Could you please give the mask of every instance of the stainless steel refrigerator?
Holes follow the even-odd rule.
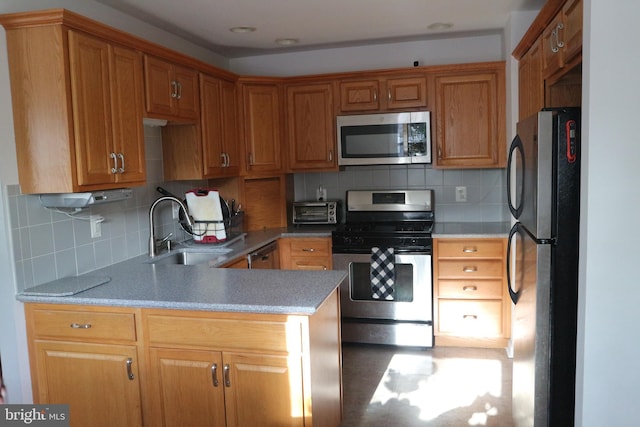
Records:
[[[514,346],[513,369],[513,418],[516,427],[535,426],[573,426],[575,406],[575,378],[578,278],[578,255],[580,188],[580,110],[576,108],[546,109],[518,123],[516,135],[509,151],[507,189],[510,210],[516,222],[510,232],[507,259],[509,292],[514,305],[512,332]]]

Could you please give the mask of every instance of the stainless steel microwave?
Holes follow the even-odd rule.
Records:
[[[431,144],[430,115],[429,111],[337,116],[338,165],[404,164],[431,163]]]
[[[339,201],[300,201],[298,202],[293,202],[292,223],[295,224],[336,224],[339,222],[340,214],[340,205]]]

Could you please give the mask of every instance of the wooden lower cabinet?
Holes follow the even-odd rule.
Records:
[[[138,346],[135,341],[134,310],[103,310],[78,306],[25,304],[28,331],[34,404],[69,404],[71,427],[143,426]]]
[[[506,239],[498,238],[436,238],[434,242],[434,286],[435,344],[441,346],[506,347],[510,337],[511,303],[506,285]]]
[[[241,313],[198,312],[183,310],[119,308],[111,307],[26,303],[25,308],[28,330],[34,401],[38,404],[58,403],[70,405],[71,427],[114,426],[215,426],[339,426],[341,421],[342,388],[339,305],[337,289],[323,303],[313,315],[284,315]]]
[[[279,240],[280,258],[280,269],[301,270],[331,270],[332,266],[331,237],[294,237],[292,238],[282,238]]]

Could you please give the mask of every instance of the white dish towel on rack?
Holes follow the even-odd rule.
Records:
[[[193,229],[195,235],[193,239],[197,241],[208,240],[222,241],[226,240],[226,234],[220,200],[219,191],[209,190],[206,195],[200,195],[193,191],[186,192],[186,196],[189,212],[195,221],[205,221],[201,223],[195,222]]]

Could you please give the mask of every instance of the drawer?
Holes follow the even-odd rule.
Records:
[[[92,340],[113,340],[136,341],[135,317],[134,313],[54,310],[44,309],[33,309],[31,313],[32,325],[35,338],[54,338]]]
[[[461,336],[478,337],[498,337],[504,335],[502,316],[502,301],[449,300],[442,299],[438,301],[438,329],[439,333]]]
[[[502,299],[503,293],[503,286],[506,286],[502,280],[438,280],[437,285],[439,298],[474,299]]]
[[[200,317],[183,317],[148,314],[144,316],[146,338],[151,345],[165,345],[174,346],[178,345],[219,350],[263,350],[276,352],[301,351],[301,325],[299,321],[294,319],[287,322],[269,321],[257,321],[233,319],[216,319]]]
[[[504,258],[506,255],[503,239],[451,239],[443,240],[439,239],[438,242],[437,254],[438,258]]]
[[[331,260],[328,258],[319,257],[309,258],[296,257],[298,258],[292,258],[292,268],[296,270],[331,270]]]
[[[484,278],[488,279],[497,278],[501,279],[506,272],[504,271],[505,267],[501,259],[497,260],[472,259],[466,260],[444,260],[440,259],[437,261],[438,273],[438,279],[448,278],[465,279],[477,279]]]
[[[293,238],[289,240],[291,248],[291,255],[299,257],[302,256],[325,257],[331,256],[331,240],[328,238]]]

